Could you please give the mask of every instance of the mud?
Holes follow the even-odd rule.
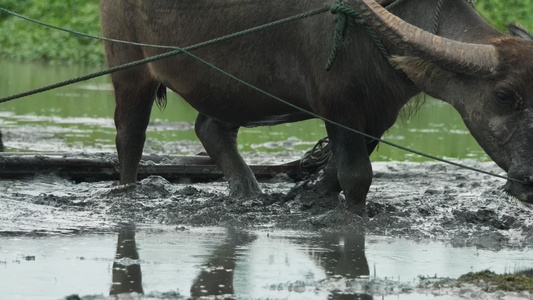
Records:
[[[3,199],[0,203],[0,233],[16,235],[41,234],[69,232],[98,232],[108,230],[120,222],[129,221],[184,226],[222,226],[229,225],[248,228],[259,228],[305,230],[350,230],[374,235],[404,237],[415,240],[434,240],[445,241],[456,247],[471,246],[494,250],[505,248],[525,248],[533,246],[533,222],[531,218],[531,208],[506,195],[502,190],[503,180],[438,163],[379,162],[373,164],[375,177],[368,196],[367,204],[369,219],[364,219],[345,211],[343,204],[340,200],[320,199],[307,191],[313,182],[307,181],[295,182],[283,174],[260,183],[265,196],[258,200],[236,201],[227,197],[227,184],[223,180],[205,183],[184,182],[172,183],[159,176],[152,176],[132,185],[117,186],[116,182],[75,183],[67,179],[48,174],[42,174],[23,180],[4,180],[0,186]],[[495,164],[462,161],[468,165],[497,173],[501,172]],[[256,158],[250,156],[249,161],[258,162]]]
[[[259,183],[265,195],[259,199],[240,201],[227,197],[227,183],[222,180],[210,182],[193,182],[189,180],[170,182],[160,176],[151,176],[135,184],[119,186],[113,181],[79,183],[53,174],[37,174],[30,179],[4,180],[0,183],[0,237],[33,238],[45,238],[57,236],[83,236],[97,234],[115,234],[123,223],[134,223],[145,228],[154,228],[163,225],[178,231],[207,227],[230,227],[253,232],[274,233],[286,230],[323,234],[338,232],[349,232],[385,238],[404,239],[418,243],[441,242],[452,247],[473,247],[482,251],[529,250],[533,245],[533,225],[530,207],[515,200],[502,192],[503,180],[440,163],[378,162],[373,164],[375,177],[367,200],[368,218],[364,219],[346,211],[341,200],[321,199],[309,191],[315,178],[299,181],[295,181],[283,174]],[[423,295],[438,295],[443,299],[455,299],[459,297],[474,299],[526,299],[530,295],[526,292],[485,291],[473,285],[463,284],[434,284],[430,281],[416,283],[380,278],[368,279],[351,279],[341,276],[313,282],[307,289],[321,289],[330,292],[338,290],[341,294],[394,295],[408,295],[404,299],[428,299]],[[482,163],[467,160],[461,162],[487,171],[503,173],[494,163]],[[184,299],[182,295],[153,291],[145,299]],[[288,152],[268,157],[276,162],[293,160],[299,153]],[[265,163],[265,155],[247,155],[247,162]],[[292,286],[283,286],[283,290],[299,289]],[[107,299],[87,296],[81,299]]]

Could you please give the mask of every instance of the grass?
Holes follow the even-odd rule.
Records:
[[[462,275],[458,279],[444,278],[420,277],[418,288],[435,291],[440,290],[449,290],[466,288],[470,291],[469,285],[477,287],[481,291],[487,293],[494,293],[499,291],[508,292],[533,294],[533,270],[529,270],[524,272],[518,272],[515,274],[497,274],[488,270],[477,272],[472,272]]]
[[[513,292],[529,291],[528,292],[533,294],[533,278],[531,275],[527,275],[523,273],[513,274],[504,274],[500,275],[490,271],[487,270],[479,272],[473,273],[468,273],[458,278],[457,281],[459,284],[468,283],[473,284],[484,289],[488,292],[493,292],[499,290]]]

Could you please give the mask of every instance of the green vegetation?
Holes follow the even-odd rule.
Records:
[[[66,33],[51,29],[0,13],[0,56],[11,59],[26,60],[37,60],[67,62],[80,62],[88,64],[100,64],[104,62],[103,49],[100,41],[71,35]],[[95,35],[100,35],[98,1],[70,0],[57,1],[9,0],[0,0],[0,7],[7,9],[26,16],[32,18],[61,27]],[[526,28],[533,30],[533,19],[528,17],[533,11],[533,1],[525,0],[477,0],[477,8],[489,21],[503,30],[506,23],[518,22]]]
[[[490,292],[498,290],[517,292],[524,291],[528,291],[529,293],[533,293],[533,277],[522,274],[509,274],[499,275],[487,270],[485,271],[465,274],[458,278],[457,283],[470,283],[483,288]]]
[[[505,31],[506,24],[513,23],[517,23],[531,31],[533,31],[533,19],[530,17],[533,13],[533,1],[527,0],[477,0],[476,8],[490,23]]]
[[[67,63],[78,62],[90,64],[101,64],[104,60],[102,42],[80,37],[32,23],[15,17],[0,13],[0,55],[9,59],[28,60],[54,61]],[[98,1],[72,0],[52,1],[14,0],[0,0],[0,7],[31,18],[57,26],[95,35],[100,35],[99,16],[99,6]]]
[[[497,274],[488,270],[477,272],[472,272],[462,275],[458,279],[444,278],[420,277],[420,281],[418,288],[430,290],[447,289],[460,288],[469,285],[473,285],[477,287],[482,291],[488,293],[493,293],[497,291],[516,292],[524,292],[533,293],[533,274],[532,270],[521,271],[514,274]]]

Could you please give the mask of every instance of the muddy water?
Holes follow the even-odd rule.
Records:
[[[454,248],[438,242],[415,243],[411,241],[350,233],[335,233],[313,234],[306,232],[282,231],[242,231],[218,228],[193,228],[162,226],[139,227],[136,232],[132,224],[119,228],[118,234],[41,237],[1,237],[2,281],[0,285],[3,299],[58,299],[75,293],[88,299],[104,299],[109,295],[134,292],[158,299],[175,299],[204,296],[225,295],[243,299],[433,299],[432,292],[416,287],[420,276],[435,277],[456,277],[467,272],[489,269],[499,272],[512,272],[533,264],[533,253],[514,250],[496,252],[471,248]],[[456,299],[462,291],[458,289],[436,299]]]
[[[530,209],[501,192],[502,180],[433,162],[417,162],[420,158],[382,146],[373,157],[374,180],[368,198],[369,218],[364,220],[345,212],[341,202],[316,198],[309,189],[311,181],[295,182],[283,175],[260,183],[266,195],[261,201],[236,202],[227,197],[227,184],[223,181],[204,183],[185,181],[171,183],[156,175],[122,188],[111,181],[78,183],[52,174],[38,174],[30,178],[0,181],[0,299],[59,299],[75,293],[84,299],[106,299],[110,293],[142,291],[145,299],[184,299],[203,295],[230,294],[239,299],[451,299],[528,299],[528,295],[483,291],[476,287],[421,288],[418,275],[455,278],[467,272],[488,269],[498,272],[514,272],[533,268],[533,222]],[[110,87],[105,78],[2,105],[0,124],[7,151],[87,152],[114,152],[113,102]],[[502,170],[489,161],[466,131],[459,118],[448,106],[429,100],[416,115],[398,124],[386,135],[389,139],[439,156],[457,158],[467,165],[502,174]],[[322,125],[315,120],[304,123],[245,130],[239,139],[246,160],[250,162],[281,162],[297,159],[324,134]],[[168,108],[162,113],[154,109],[145,152],[159,154],[192,154],[203,151],[192,130],[193,112],[177,98],[170,98]],[[7,71],[0,74],[1,90],[7,95],[90,72],[86,67],[40,66],[3,62]]]

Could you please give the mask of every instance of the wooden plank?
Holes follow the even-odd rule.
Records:
[[[0,178],[20,178],[33,176],[44,173],[51,173],[70,178],[76,181],[118,180],[119,176],[117,155],[110,153],[86,154],[58,153],[0,153]],[[222,174],[209,156],[167,156],[147,155],[142,158],[138,171],[138,177],[143,178],[153,175],[159,175],[170,181],[174,181],[186,178],[197,180],[210,180],[222,178]],[[250,166],[257,178],[270,178],[278,174],[283,173],[293,176],[299,176],[299,161],[294,161],[286,164],[272,165],[254,165]]]

